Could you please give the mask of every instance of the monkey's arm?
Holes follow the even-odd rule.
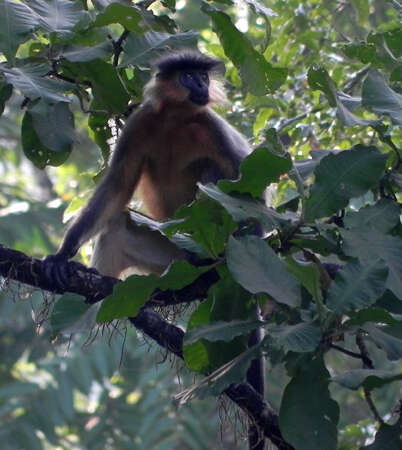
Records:
[[[131,197],[140,177],[145,155],[141,141],[143,132],[142,127],[144,113],[143,108],[130,117],[122,134],[118,141],[111,163],[104,178],[98,186],[94,194],[88,203],[69,227],[57,252],[51,259],[59,261],[66,260],[74,256],[82,244],[101,230],[109,220],[125,208]]]

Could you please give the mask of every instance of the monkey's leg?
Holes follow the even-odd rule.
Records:
[[[143,226],[136,225],[130,218],[128,212],[123,212],[110,222],[100,234],[96,241],[93,254],[91,261],[91,266],[96,268],[102,274],[116,277],[120,277],[123,272],[129,269],[130,274],[136,273],[140,275],[152,273],[161,274],[173,260],[185,259],[185,253],[178,248],[165,237],[157,231],[152,230]]]

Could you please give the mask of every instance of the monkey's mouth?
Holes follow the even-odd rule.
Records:
[[[209,96],[208,94],[204,95],[196,95],[192,94],[189,98],[191,102],[195,103],[196,105],[203,106],[209,103]]]

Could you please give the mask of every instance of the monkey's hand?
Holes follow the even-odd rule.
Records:
[[[68,257],[60,252],[52,255],[49,255],[43,258],[44,270],[46,277],[54,283],[59,290],[63,292],[67,291],[70,284],[70,277],[74,275],[80,269],[86,272],[97,274],[100,274],[96,269],[88,267],[76,261],[69,261]]]

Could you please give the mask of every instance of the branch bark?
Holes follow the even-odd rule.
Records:
[[[152,298],[136,317],[128,319],[134,326],[146,334],[161,346],[182,359],[182,354],[184,331],[163,319],[159,314],[152,310],[151,306],[162,306],[193,301],[203,297],[211,285],[217,281],[218,275],[214,269],[205,273],[191,285],[179,291],[171,292],[167,291],[153,293]],[[283,439],[279,427],[279,418],[266,401],[248,383],[244,382],[231,385],[223,392],[235,403],[260,427],[265,437],[269,439],[281,450],[295,450],[292,446]],[[63,293],[67,291],[54,280],[48,278],[43,261],[28,256],[21,252],[0,245],[0,276],[55,293]],[[96,303],[113,292],[113,288],[120,280],[94,273],[81,264],[71,261],[68,280],[68,291],[84,296],[88,303]]]

